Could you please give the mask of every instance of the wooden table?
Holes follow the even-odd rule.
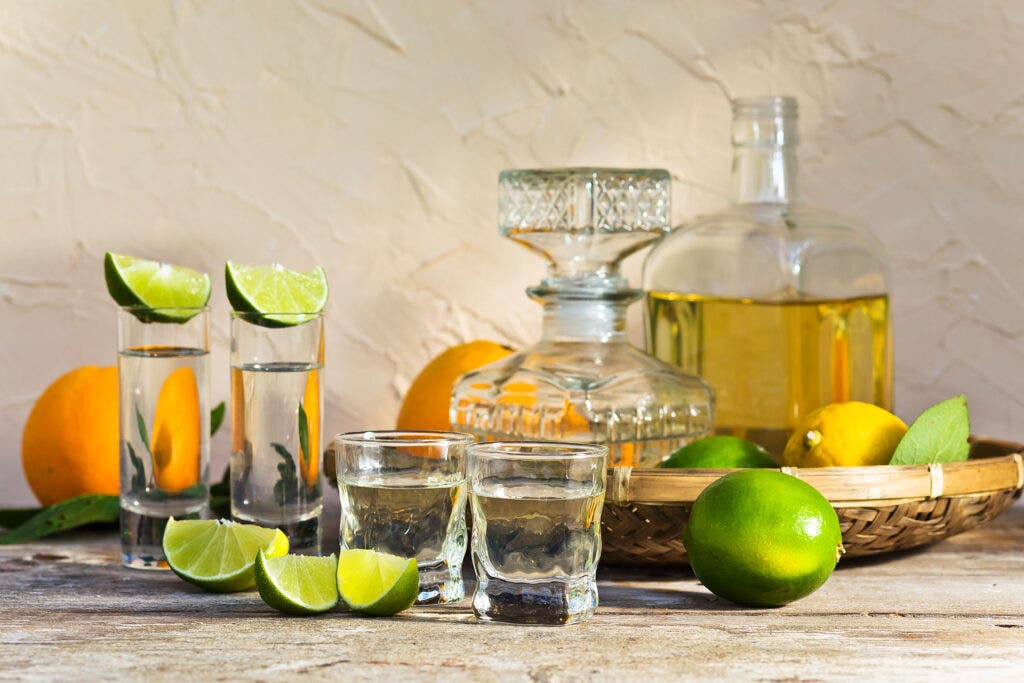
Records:
[[[362,618],[340,611],[301,619],[273,613],[254,592],[229,595],[204,594],[169,573],[129,571],[118,566],[112,533],[0,548],[0,679],[282,680],[295,678],[388,681],[435,679],[487,681],[660,680],[695,678],[778,680],[909,680],[951,678],[973,681],[1019,680],[1024,673],[1024,503],[1019,503],[992,524],[921,551],[880,560],[846,561],[822,589],[800,602],[775,610],[740,609],[711,595],[690,576],[626,574],[619,570],[603,571],[600,584],[601,606],[591,622],[573,627],[519,627],[476,623],[466,602],[455,608],[415,608],[395,618]]]

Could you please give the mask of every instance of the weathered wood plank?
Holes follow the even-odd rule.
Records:
[[[453,680],[587,680],[598,676],[624,680],[690,678],[838,680],[917,679],[955,674],[987,680],[1005,678],[1024,669],[1024,505],[1019,504],[993,524],[922,551],[884,560],[847,562],[820,591],[797,603],[775,610],[742,610],[714,597],[689,576],[663,572],[633,573],[602,571],[601,606],[590,623],[570,628],[514,627],[476,623],[466,602],[455,608],[418,608],[390,620],[363,618],[341,611],[310,618],[287,617],[270,612],[253,592],[231,595],[204,594],[169,574],[125,570],[116,565],[116,547],[111,536],[52,541],[0,549],[0,679],[81,678],[179,680],[184,676],[214,680],[292,678],[395,681],[442,677]]]

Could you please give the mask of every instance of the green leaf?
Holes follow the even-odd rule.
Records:
[[[145,447],[152,457],[152,455],[150,448],[150,442],[146,425],[143,417],[137,405],[135,406],[135,410],[137,426],[142,442]]]
[[[118,496],[98,494],[85,494],[45,508],[38,512],[29,519],[13,530],[0,536],[0,545],[5,545],[26,542],[96,522],[110,523],[117,522],[119,518],[120,504]]]
[[[279,505],[283,506],[295,500],[298,494],[298,481],[295,460],[285,446],[279,443],[270,443],[271,446],[284,461],[277,466],[280,478],[273,488],[275,500]]]
[[[210,486],[210,495],[221,495],[226,496],[230,495],[230,465],[226,466],[221,478],[218,482]]]
[[[210,433],[211,437],[217,433],[223,422],[226,408],[225,402],[221,401],[211,412],[210,419]]]
[[[910,427],[898,445],[890,462],[894,465],[908,465],[962,461],[967,459],[970,449],[969,439],[970,425],[966,397],[961,395],[941,402],[925,410]]]
[[[212,513],[218,518],[230,518],[230,464],[225,469],[220,481],[210,487],[210,508]]]
[[[134,472],[131,478],[131,490],[135,492],[142,492],[147,490],[147,479],[145,473],[145,467],[143,462],[130,443],[125,442],[129,455],[129,459],[133,467]]]
[[[301,401],[298,408],[298,432],[300,447],[300,454],[307,468],[310,462],[309,435],[308,419]]]
[[[9,509],[0,509],[0,528],[8,529],[12,529],[19,526],[39,512],[42,508],[13,508]]]

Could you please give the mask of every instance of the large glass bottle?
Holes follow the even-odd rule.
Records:
[[[526,293],[544,306],[543,334],[538,344],[464,376],[455,386],[451,408],[452,426],[487,440],[561,440],[609,445],[609,465],[653,466],[685,442],[709,433],[713,423],[713,393],[705,383],[630,346],[626,336],[626,307],[643,296],[618,273],[621,260],[663,235],[670,228],[670,176],[663,170],[573,168],[505,171],[499,177],[499,232],[549,260],[549,276]]]
[[[847,220],[799,203],[796,188],[796,101],[788,96],[735,100],[733,127],[732,206],[679,228],[654,248],[644,264],[648,350],[662,360],[705,378],[716,389],[718,432],[752,438],[778,455],[799,419],[813,409],[830,402],[860,400],[891,409],[893,399],[891,330],[889,316],[889,266],[883,246],[873,237]]]

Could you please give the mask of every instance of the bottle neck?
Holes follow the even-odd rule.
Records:
[[[771,148],[735,147],[732,170],[732,185],[731,200],[733,204],[752,204],[759,203],[782,204],[792,203],[797,198],[795,149],[785,147]]]
[[[627,341],[626,326],[626,308],[642,294],[639,290],[618,290],[614,296],[606,298],[577,298],[552,291],[543,292],[538,288],[531,288],[528,293],[544,305],[541,341],[614,343]]]
[[[790,204],[797,198],[796,123],[796,102],[790,98],[758,98],[738,101],[734,104],[734,117],[732,129],[734,152],[732,170],[732,184],[731,201],[735,204]]]

